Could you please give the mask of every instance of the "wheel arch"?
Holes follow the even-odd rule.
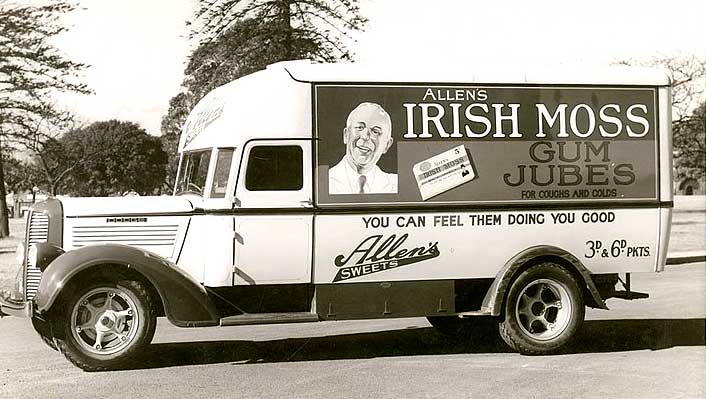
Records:
[[[574,256],[570,252],[558,247],[546,245],[541,245],[525,249],[507,261],[497,274],[494,280],[483,299],[482,308],[494,316],[501,316],[507,292],[512,283],[519,275],[523,271],[536,264],[548,261],[560,264],[573,274],[577,281],[583,289],[587,306],[608,310],[607,306],[601,297],[591,277],[591,272]]]
[[[171,262],[148,251],[124,245],[114,244],[105,244],[80,248],[60,255],[44,270],[37,293],[34,299],[36,312],[40,314],[50,314],[66,289],[82,279],[95,275],[113,278],[121,276],[140,279],[147,284],[151,292],[156,295],[155,300],[161,305],[165,315],[175,325],[181,327],[212,326],[219,324],[219,314],[203,286]]]

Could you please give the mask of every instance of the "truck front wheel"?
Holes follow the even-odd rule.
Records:
[[[116,283],[106,282],[92,284],[85,288],[81,288],[70,294],[65,303],[64,314],[68,316],[59,327],[62,331],[62,337],[57,340],[60,351],[75,365],[87,371],[100,371],[124,367],[139,351],[151,342],[155,331],[156,323],[152,301],[146,288],[140,281],[121,281]]]
[[[573,275],[562,266],[548,262],[544,262],[533,266],[522,272],[510,287],[505,304],[503,320],[499,324],[500,335],[506,343],[514,349],[524,354],[546,354],[555,353],[571,341],[583,320],[585,312],[581,289]]]

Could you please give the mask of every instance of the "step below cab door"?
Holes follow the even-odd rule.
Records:
[[[235,230],[234,247],[234,285],[310,284],[312,280],[312,254],[313,222],[311,140],[251,140],[244,146],[236,185],[234,225]]]

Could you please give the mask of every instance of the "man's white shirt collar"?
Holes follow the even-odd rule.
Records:
[[[345,171],[347,178],[348,182],[353,193],[358,193],[360,189],[359,182],[359,176],[363,175],[366,178],[364,186],[364,193],[369,193],[373,190],[370,188],[374,187],[375,178],[383,171],[376,165],[372,168],[366,173],[361,174],[345,159],[342,160],[345,165]]]

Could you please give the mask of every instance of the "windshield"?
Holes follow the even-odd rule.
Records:
[[[203,194],[206,182],[210,158],[212,150],[208,150],[196,151],[184,154],[182,160],[175,192],[176,194],[189,193]]]

